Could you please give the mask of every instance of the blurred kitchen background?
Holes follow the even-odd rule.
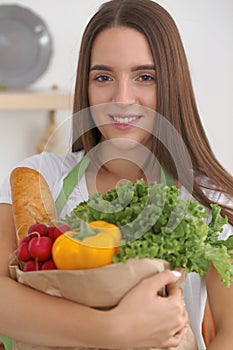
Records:
[[[59,152],[65,152],[70,144],[70,131],[72,110],[72,102],[77,60],[81,36],[87,21],[103,1],[97,0],[22,0],[14,1],[0,0],[0,166],[0,185],[13,166],[26,157],[39,152],[43,149]],[[229,172],[233,173],[233,41],[233,0],[227,0],[158,0],[173,16],[179,28],[186,50],[199,109],[206,131],[215,154]],[[2,5],[24,7],[40,18],[50,36],[46,44],[51,51],[42,73],[26,86],[5,89],[1,81],[1,74],[4,75],[4,69],[1,65],[1,53],[4,45],[3,41],[6,31]],[[33,67],[29,67],[33,75]]]

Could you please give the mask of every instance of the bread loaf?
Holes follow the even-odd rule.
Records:
[[[13,170],[10,176],[10,181],[12,196],[12,205],[17,237],[18,240],[27,235],[29,227],[37,222],[40,223],[51,226],[56,225],[57,215],[56,207],[49,187],[46,181],[38,171],[24,167],[18,167]]]

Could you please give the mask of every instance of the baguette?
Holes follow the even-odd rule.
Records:
[[[43,176],[36,170],[24,167],[18,167],[13,170],[10,176],[10,181],[12,196],[12,206],[15,225],[17,238],[18,241],[27,235],[29,227],[36,223],[36,222],[50,226],[56,226],[57,215],[56,206],[49,187]]]

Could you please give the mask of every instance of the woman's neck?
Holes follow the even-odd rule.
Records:
[[[160,167],[158,162],[150,151],[144,149],[143,151],[139,149],[128,150],[110,149],[111,148],[106,149],[100,148],[92,157],[93,160],[88,169],[86,175],[87,184],[89,193],[93,193],[97,191],[105,194],[110,188],[115,188],[121,181],[130,181],[134,183],[139,179],[143,179],[147,183],[154,181],[159,182],[160,176]]]
[[[117,159],[115,160],[111,160],[105,163],[100,169],[103,173],[106,173],[106,176],[112,176],[117,179],[122,180],[128,180],[132,182],[134,182],[138,179],[144,178],[146,181],[146,176],[143,169],[139,166],[131,161],[126,159]]]

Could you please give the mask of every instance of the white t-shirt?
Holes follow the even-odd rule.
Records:
[[[15,166],[17,167],[21,166],[35,169],[41,173],[49,185],[52,195],[55,201],[62,188],[63,181],[66,176],[77,163],[83,158],[84,152],[82,151],[75,153],[69,153],[65,155],[60,155],[46,152],[27,158]],[[202,336],[202,331],[201,327],[206,299],[206,288],[204,279],[200,277],[197,273],[189,273],[186,281],[184,293],[187,310],[189,314],[190,323],[198,344],[198,350],[205,350],[205,345]],[[88,191],[85,176],[84,174],[68,199],[63,209],[60,214],[60,217],[65,217],[65,215],[70,213],[79,203],[88,199]],[[7,203],[11,204],[11,192],[10,190],[9,175],[5,180],[0,191],[0,203]],[[226,238],[228,236],[233,233],[233,228],[229,225],[225,225],[225,229],[222,235]]]

